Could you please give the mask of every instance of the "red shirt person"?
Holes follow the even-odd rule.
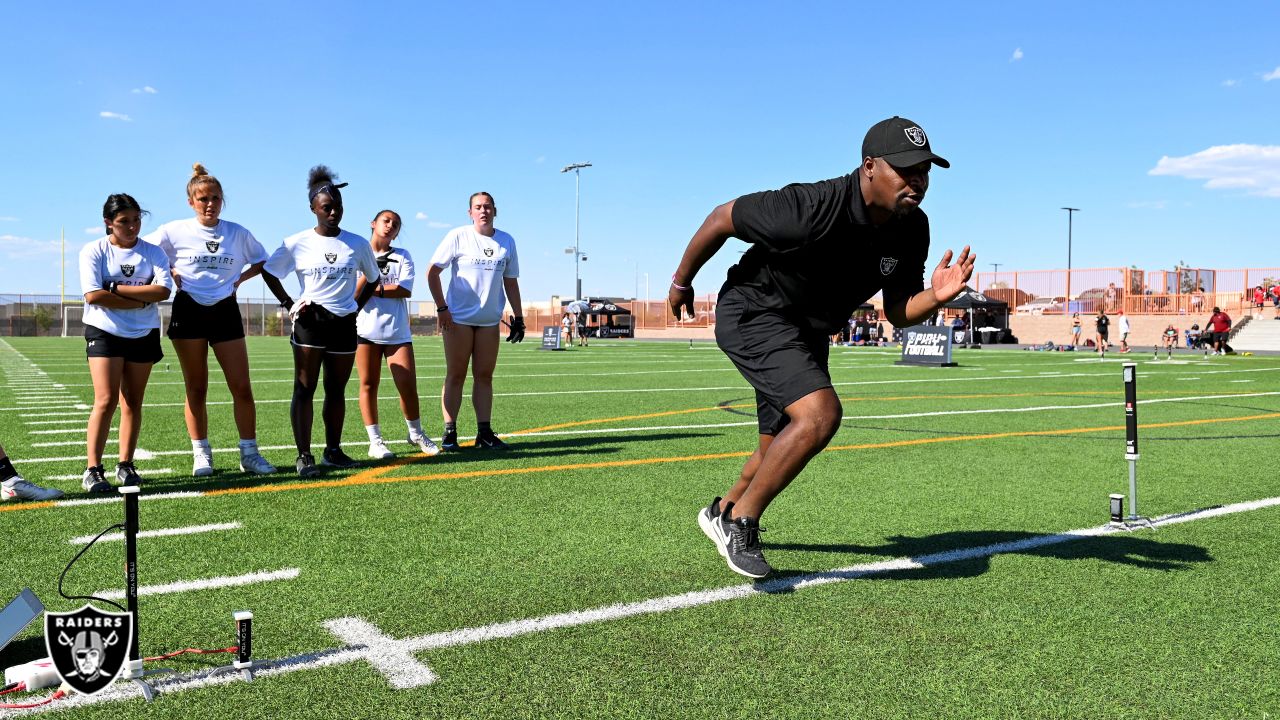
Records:
[[[1213,313],[1208,324],[1208,329],[1213,333],[1212,338],[1215,354],[1225,354],[1224,349],[1226,345],[1227,336],[1231,326],[1231,320],[1229,316],[1218,307],[1213,307]]]

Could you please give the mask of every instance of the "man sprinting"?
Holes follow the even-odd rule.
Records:
[[[829,442],[841,424],[842,409],[829,375],[827,338],[844,324],[856,308],[878,291],[883,291],[885,317],[899,328],[927,319],[963,291],[977,259],[966,246],[956,259],[948,249],[934,270],[927,290],[922,281],[929,248],[929,221],[919,207],[927,191],[931,166],[949,167],[949,162],[932,152],[926,133],[912,121],[896,116],[873,125],[864,138],[860,164],[853,174],[814,183],[792,184],[778,190],[752,193],[716,207],[694,234],[672,279],[668,302],[677,319],[682,309],[693,315],[693,277],[731,236],[751,244],[739,263],[731,268],[718,296],[716,342],[756,391],[759,440],[734,486],[699,512],[699,524],[735,572],[752,578],[766,577],[772,569],[763,556],[759,520],[770,503]]]

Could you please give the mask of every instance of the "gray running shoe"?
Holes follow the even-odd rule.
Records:
[[[62,498],[65,494],[58,489],[40,487],[26,480],[19,475],[16,475],[0,484],[0,501],[15,499],[31,501],[44,501]]]
[[[321,464],[342,469],[351,469],[359,466],[358,462],[351,458],[343,452],[341,448],[325,448],[322,454]]]
[[[744,576],[757,579],[765,577],[771,573],[772,569],[763,556],[760,533],[765,531],[754,518],[740,517],[725,526],[728,533],[725,558],[730,569]]]
[[[82,487],[85,491],[98,494],[112,492],[112,485],[106,481],[104,469],[102,465],[97,465],[86,469],[82,477]]]
[[[721,557],[726,556],[726,537],[727,533],[726,522],[722,517],[721,498],[717,496],[711,504],[699,511],[698,516],[698,523],[703,532],[715,545]]]
[[[314,457],[311,453],[300,453],[296,462],[296,469],[299,476],[303,478],[311,478],[319,476],[321,472],[319,467],[316,465]]]
[[[278,469],[268,461],[258,452],[254,452],[247,454],[242,454],[240,461],[240,468],[242,472],[246,472],[258,475],[266,475],[275,473]]]
[[[437,455],[441,452],[441,448],[428,437],[425,434],[417,437],[412,436],[408,436],[408,441],[411,445],[415,446],[423,453],[428,456],[433,456]]]
[[[115,470],[115,474],[118,484],[124,486],[137,486],[142,484],[142,479],[139,475],[133,461],[123,461],[118,463]]]

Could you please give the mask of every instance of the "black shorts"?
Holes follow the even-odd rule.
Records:
[[[184,291],[178,291],[172,305],[172,314],[167,333],[170,340],[206,340],[211,344],[244,338],[245,334],[237,298],[233,295],[210,306],[202,305]]]
[[[825,332],[804,328],[776,311],[755,307],[739,294],[731,290],[719,297],[715,331],[717,343],[756,392],[757,417],[760,434],[775,435],[789,423],[784,408],[817,390],[832,387],[828,366],[829,339]]]
[[[1099,330],[1097,333],[1101,340],[1105,341],[1109,341],[1109,331],[1103,330]]]
[[[153,329],[145,336],[138,338],[127,338],[118,336],[91,325],[84,325],[84,335],[87,341],[86,350],[87,357],[121,357],[127,362],[149,364],[154,364],[164,357],[161,349],[159,328]]]
[[[293,327],[291,341],[295,346],[322,349],[331,354],[354,354],[357,346],[356,319],[358,313],[354,312],[343,316],[338,316],[319,305],[309,305],[300,314]]]

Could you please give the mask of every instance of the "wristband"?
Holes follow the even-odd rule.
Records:
[[[673,273],[671,281],[671,285],[676,289],[682,291],[687,291],[692,289],[692,285],[686,286],[681,285],[676,282],[676,275]]]
[[[116,289],[119,284],[117,281],[108,281],[105,285],[104,289],[108,292],[112,294],[117,294]]]
[[[293,306],[294,302],[291,298],[286,298],[286,300],[280,302],[280,307],[288,309]]]
[[[385,287],[380,284],[377,289],[379,297],[384,298],[385,298],[385,293],[384,295]]]
[[[448,306],[446,305],[439,305],[437,308],[437,313],[444,312],[448,312],[449,310]]]

